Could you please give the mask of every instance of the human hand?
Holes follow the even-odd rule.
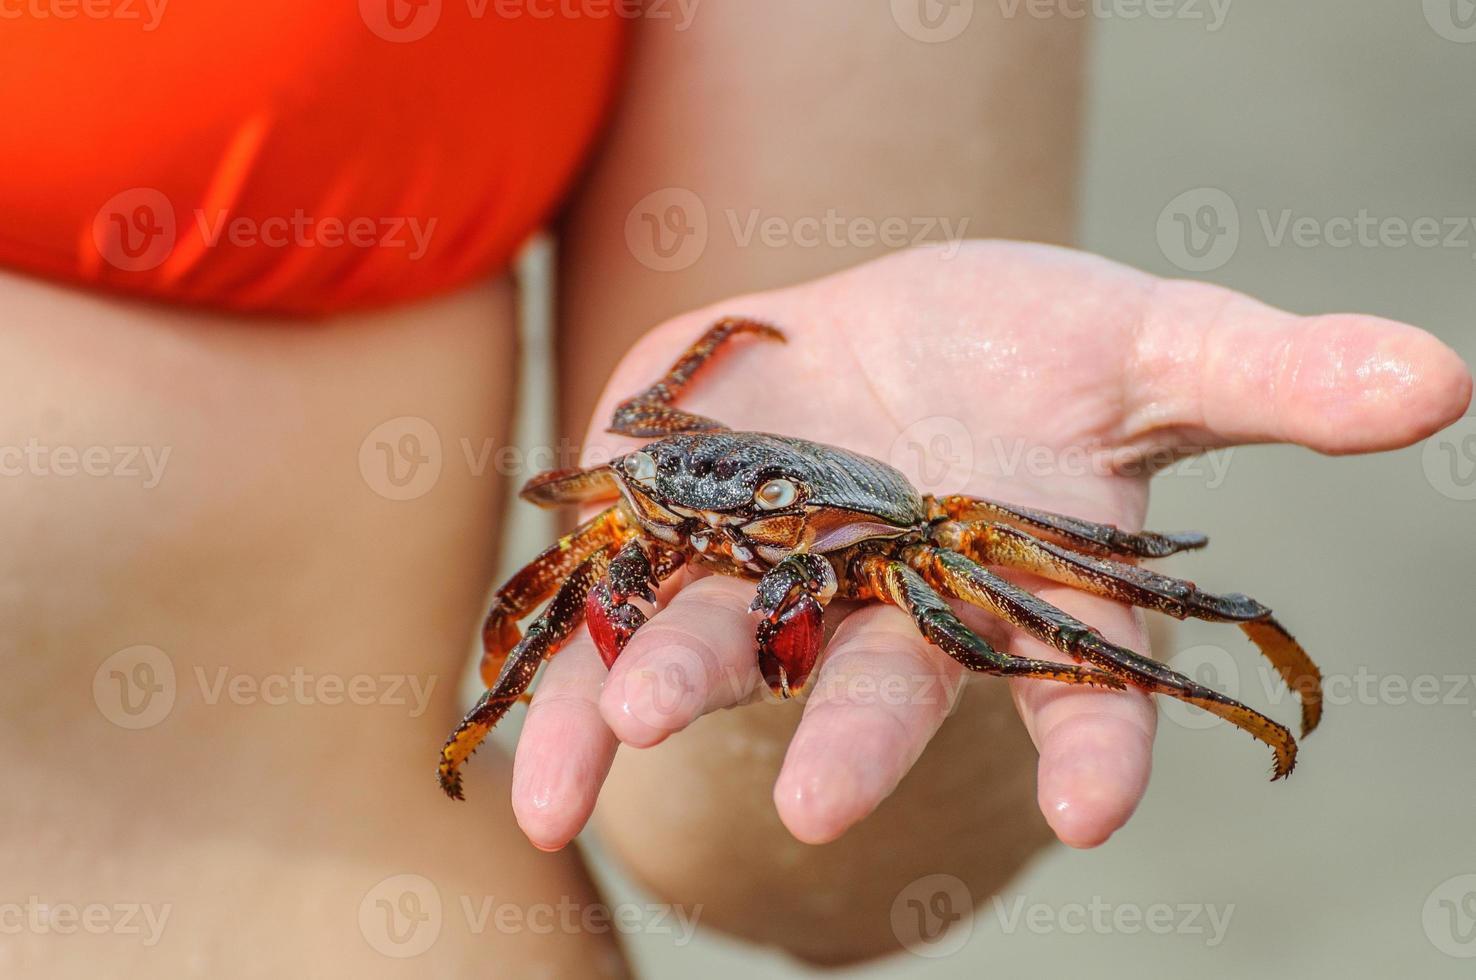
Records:
[[[586,452],[602,461],[639,443],[603,432],[614,403],[648,386],[705,327],[723,315],[747,315],[779,325],[791,341],[784,349],[750,341],[736,344],[697,378],[681,406],[740,428],[800,436],[892,461],[925,491],[965,492],[1136,529],[1143,524],[1151,465],[1220,446],[1287,441],[1333,455],[1394,449],[1426,437],[1462,415],[1471,397],[1471,377],[1455,353],[1417,328],[1361,315],[1292,316],[1216,286],[1157,278],[1080,252],[1017,243],[977,242],[952,256],[937,247],[902,253],[811,284],[737,299],[672,321],[650,332],[620,363],[596,413]],[[516,755],[512,803],[524,832],[541,848],[563,847],[586,822],[618,745],[653,746],[707,712],[747,701],[764,688],[754,655],[753,582],[712,576],[680,582],[607,673],[583,629],[546,667],[525,722]],[[781,819],[798,839],[816,843],[834,840],[895,789],[949,712],[947,699],[898,703],[847,697],[859,681],[922,677],[955,691],[964,669],[921,638],[904,612],[878,603],[844,611],[835,603],[826,618],[833,632],[773,793]],[[1156,715],[1146,694],[1013,680],[1014,700],[1039,750],[1038,803],[1058,838],[1077,847],[1098,845],[1128,819],[1147,785]],[[1125,647],[1146,649],[1141,618],[1125,605],[1034,580],[1031,589]],[[951,463],[913,440],[939,418],[965,427],[974,446],[1007,447],[1008,453],[977,457],[960,485],[930,485]],[[964,619],[998,646],[1017,656],[1061,660],[1054,649],[967,609]],[[1103,465],[1024,477],[1005,473],[1008,454],[1044,450],[1056,461],[1088,455]],[[685,687],[678,698],[660,688],[674,670]]]

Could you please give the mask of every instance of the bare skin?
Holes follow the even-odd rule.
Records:
[[[435,792],[424,763],[455,714],[454,682],[483,607],[495,545],[499,481],[467,472],[458,438],[504,440],[511,380],[511,318],[505,285],[371,317],[343,318],[331,331],[135,306],[6,277],[0,280],[10,445],[40,431],[49,445],[152,444],[174,450],[158,488],[72,478],[1,480],[7,534],[6,621],[19,624],[4,712],[14,846],[0,875],[19,900],[170,904],[160,943],[142,948],[136,935],[7,935],[12,972],[173,975],[260,972],[366,975],[618,975],[623,967],[607,934],[470,931],[458,899],[489,896],[522,907],[597,900],[577,860],[514,847],[506,762],[489,749],[477,758],[472,809],[450,807]],[[869,21],[841,0],[798,7],[766,1],[703,9],[683,38],[643,21],[625,108],[568,229],[561,351],[567,431],[580,432],[608,368],[649,325],[730,295],[804,281],[881,253],[882,247],[738,246],[727,213],[823,217],[828,206],[875,220],[923,215],[972,220],[967,233],[1065,241],[1071,224],[1082,27],[1063,18],[998,21],[984,4],[965,39],[925,46],[899,32],[883,5]],[[1034,810],[1028,736],[1004,713],[1004,685],[971,685],[959,713],[886,806],[838,843],[815,849],[795,841],[768,800],[799,710],[721,712],[623,771],[611,790],[610,837],[643,878],[684,902],[707,902],[703,920],[830,962],[867,956],[889,940],[885,909],[899,886],[948,847],[950,866],[983,898],[1048,837]],[[397,705],[207,703],[194,669],[259,679],[301,666],[321,676],[406,674],[440,681],[419,718]],[[674,184],[702,192],[715,230],[701,262],[679,273],[656,273],[633,259],[621,229],[635,199]],[[434,491],[413,502],[388,502],[367,487],[355,461],[367,431],[400,414],[430,418],[441,433],[446,467]],[[142,643],[168,651],[182,692],[167,720],[137,733],[108,723],[92,693],[95,670],[109,654]],[[409,872],[432,879],[447,910],[431,951],[404,961],[376,953],[357,917],[378,881]],[[931,671],[921,649],[899,644],[910,623],[851,617],[851,648],[885,658],[875,669]],[[582,802],[552,806],[520,762],[519,817],[536,843],[556,848],[573,830],[538,826],[538,812],[579,825]],[[581,793],[597,784],[609,757],[574,743],[565,760],[587,762]],[[670,352],[658,334],[623,369],[645,373]],[[874,784],[844,801],[830,833],[880,792]],[[980,825],[1002,827],[994,848],[957,849]],[[702,613],[703,631],[736,608],[719,595]],[[737,422],[751,409],[729,389],[712,388]],[[529,716],[545,726],[559,720],[548,699]],[[571,737],[600,710],[586,696]],[[900,745],[912,753],[935,711]],[[776,317],[804,314],[771,296]],[[568,651],[563,672],[588,662]]]
[[[7,394],[0,446],[105,447],[108,464],[140,475],[73,476],[64,457],[4,457],[0,489],[7,637],[0,745],[7,779],[1,903],[147,906],[164,921],[153,937],[141,912],[99,934],[25,925],[5,911],[4,973],[16,975],[238,976],[486,976],[489,962],[518,975],[625,975],[613,938],[584,930],[547,936],[467,921],[462,896],[479,912],[487,895],[522,908],[599,902],[576,855],[541,855],[529,848],[468,846],[468,818],[493,842],[517,835],[503,792],[482,794],[472,815],[447,806],[424,771],[425,754],[460,707],[457,687],[491,576],[501,479],[471,472],[457,440],[505,439],[514,359],[510,284],[484,285],[436,302],[314,326],[227,318],[93,297],[7,275],[0,276],[0,380]],[[380,495],[385,471],[359,467],[360,446],[377,425],[403,415],[427,419],[443,438],[442,476],[422,498],[397,502]],[[175,703],[155,725],[130,731],[117,681],[137,678],[126,661],[94,678],[110,655],[144,644],[159,649],[173,667]],[[442,902],[441,933],[420,957],[396,958],[417,936],[398,887],[381,882],[406,873],[432,882]],[[488,752],[477,778],[508,785],[508,761]],[[154,481],[143,457],[123,459],[129,446],[168,456]],[[135,708],[144,688],[127,688]]]
[[[956,233],[1068,243],[1075,227],[1085,23],[1070,18],[1003,17],[995,4],[975,4],[969,30],[946,43],[925,44],[903,31],[886,4],[758,2],[702,6],[684,33],[656,20],[638,22],[622,103],[585,188],[569,211],[562,240],[560,361],[563,431],[575,440],[584,432],[613,365],[650,326],[734,295],[812,280],[887,253],[887,245],[866,239],[866,220],[932,218],[931,237]],[[797,707],[716,714],[655,751],[622,754],[603,796],[601,834],[636,874],[664,894],[707,903],[704,921],[824,964],[849,962],[893,948],[886,912],[899,887],[924,872],[944,868],[964,879],[980,900],[1000,888],[1050,839],[1051,831],[1037,815],[1029,737],[1009,714],[1003,685],[968,686],[956,715],[890,802],[839,841],[819,849],[797,843],[771,804],[773,786],[801,713]],[[665,188],[686,188],[703,202],[709,231],[699,259],[673,272],[651,267],[650,239],[626,240],[627,219],[639,201]],[[515,799],[523,826],[539,846],[558,847],[583,820],[578,807],[560,812],[528,769],[520,765]],[[913,628],[904,619],[878,618],[865,633],[876,644]],[[724,614],[716,628],[751,636],[749,616]],[[746,236],[755,218],[781,220],[779,237]],[[847,221],[836,236],[813,227],[833,213]],[[992,844],[980,847],[974,827],[1002,827]],[[854,382],[842,372],[833,380],[850,394]],[[924,228],[908,223],[908,240]]]
[[[921,485],[948,460],[896,449],[916,424],[944,418],[964,427],[973,462],[956,490],[1133,528],[1142,527],[1149,483],[1139,461],[1256,442],[1290,442],[1331,454],[1381,451],[1421,440],[1462,415],[1471,400],[1471,376],[1455,353],[1417,328],[1363,315],[1296,317],[1209,284],[1166,281],[1078,252],[1012,243],[980,242],[951,257],[939,247],[907,253],[802,287],[742,297],[665,324],[646,337],[621,364],[596,413],[603,420],[617,401],[638,390],[711,321],[731,310],[784,325],[792,340],[785,348],[749,345],[694,387],[684,407],[740,427],[798,435],[893,461]],[[891,899],[909,880],[996,844],[956,815],[1007,782],[968,785],[998,771],[970,767],[978,758],[1003,767],[997,742],[975,738],[969,752],[949,744],[943,789],[904,777],[940,728],[944,739],[972,718],[962,713],[945,725],[948,705],[935,699],[859,697],[895,678],[930,678],[942,689],[957,685],[962,668],[924,643],[897,609],[873,604],[841,621],[773,782],[772,799],[782,824],[801,842],[832,845],[791,865],[747,860],[746,883],[796,890],[796,872],[823,890],[814,903],[784,903],[781,914],[816,930],[840,905],[867,942],[885,943]],[[513,802],[524,831],[544,848],[567,842],[589,816],[618,742],[640,749],[661,744],[710,712],[744,702],[761,683],[754,667],[750,582],[710,576],[680,591],[633,637],[606,680],[588,638],[572,642],[547,670],[518,744]],[[1043,683],[1013,682],[1016,705],[1039,751],[1036,802],[1058,838],[1080,847],[1099,844],[1128,819],[1147,785],[1156,714],[1141,692],[1106,693]],[[631,754],[643,763],[609,785],[621,808],[642,806],[640,833],[607,818],[605,830],[662,892],[707,904],[709,919],[734,929],[775,927],[741,910],[732,870],[718,889],[708,885],[735,838],[752,840],[734,806],[713,800],[694,806],[721,776],[688,774],[703,763],[702,740],[735,733],[752,717],[770,739],[788,736],[775,711],[752,706],[672,739],[673,750]],[[1146,649],[1142,617],[1112,601],[1026,578],[1032,590],[1127,648]],[[887,846],[849,859],[870,866],[859,881],[827,858],[852,845],[843,835],[896,791],[907,820],[887,840],[916,842],[910,852]],[[1083,473],[1064,464],[1037,478],[1005,473],[999,446],[1043,447],[1055,461],[1083,452],[1118,464]],[[778,762],[751,734],[746,745],[716,752],[707,765],[754,783]],[[1037,640],[977,617],[969,621],[1018,657],[1058,656]],[[588,438],[604,459],[633,445],[594,424]],[[669,853],[673,837],[697,859],[653,858],[638,842],[655,838]],[[712,821],[707,838],[681,829],[695,814]]]

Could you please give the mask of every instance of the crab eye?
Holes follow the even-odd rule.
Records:
[[[789,506],[795,502],[798,496],[798,491],[794,483],[786,479],[779,478],[769,480],[759,487],[755,494],[755,504],[762,510],[775,510]]]
[[[638,481],[644,481],[652,479],[656,476],[656,464],[651,455],[645,452],[636,452],[629,455],[624,459],[623,467],[627,475],[631,478]]]

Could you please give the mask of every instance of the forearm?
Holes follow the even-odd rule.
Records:
[[[840,0],[796,6],[767,1],[700,8],[686,32],[663,20],[640,23],[621,111],[563,235],[560,340],[564,432],[581,433],[610,366],[644,330],[674,315],[727,297],[816,278],[920,238],[1007,237],[1066,242],[1073,227],[1084,31],[1076,20],[1001,17],[997,7],[980,4],[967,31],[944,44],[923,44],[898,26],[886,4],[864,7]],[[838,962],[880,952],[892,944],[891,900],[911,879],[942,868],[961,877],[979,898],[998,888],[1048,835],[1034,805],[1034,754],[1001,685],[971,685],[958,711],[887,805],[839,841],[819,848],[796,843],[775,816],[771,792],[799,707],[757,707],[709,717],[657,750],[623,752],[605,792],[601,830],[637,875],[665,894],[704,904],[708,922],[821,961]],[[663,222],[676,204],[675,227],[695,228],[698,237],[684,246]]]

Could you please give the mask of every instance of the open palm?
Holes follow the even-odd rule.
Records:
[[[1417,328],[1362,315],[1294,317],[1219,287],[1157,278],[1080,252],[1017,243],[977,242],[957,251],[921,248],[788,290],[748,296],[666,323],[645,336],[618,366],[592,426],[586,453],[599,462],[638,443],[603,431],[615,403],[650,384],[709,323],[723,315],[745,315],[780,325],[790,340],[783,348],[758,340],[738,341],[697,378],[681,405],[734,427],[800,436],[890,461],[927,493],[969,493],[1134,528],[1143,526],[1151,469],[1184,455],[1242,443],[1291,442],[1332,454],[1386,450],[1426,437],[1463,414],[1471,395],[1471,378],[1456,354]],[[713,576],[680,581],[607,673],[583,630],[545,669],[518,744],[513,791],[515,812],[529,838],[546,849],[565,845],[586,822],[618,744],[653,746],[707,712],[752,699],[765,687],[754,656],[753,582]],[[934,680],[938,689],[956,692],[964,668],[920,638],[905,612],[876,603],[848,611],[835,604],[826,619],[833,632],[774,792],[781,818],[795,836],[811,843],[834,839],[872,810],[898,784],[949,712],[949,698],[855,697],[853,692],[886,690],[887,679]],[[1046,818],[1061,840],[1081,847],[1102,842],[1129,817],[1147,785],[1156,715],[1146,694],[1013,680],[1015,701],[1040,753],[1037,796]],[[1128,606],[1033,579],[1024,584],[1121,645],[1145,651],[1142,621]],[[970,609],[965,618],[997,646],[1019,656],[1060,660],[1053,649]]]

